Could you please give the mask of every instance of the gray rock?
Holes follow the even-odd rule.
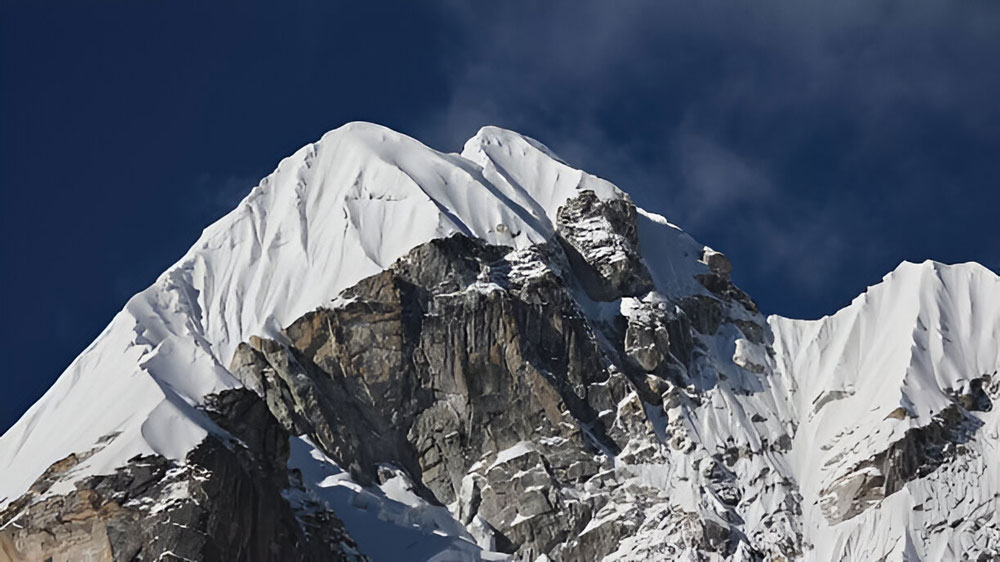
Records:
[[[81,560],[128,562],[163,560],[169,558],[205,561],[295,561],[364,560],[336,517],[329,513],[320,526],[299,521],[281,493],[290,484],[285,466],[288,454],[288,435],[257,396],[249,390],[233,390],[211,397],[208,414],[231,435],[231,442],[212,435],[190,453],[182,466],[158,456],[136,457],[110,475],[93,476],[77,483],[74,493],[50,496],[33,503],[64,473],[82,460],[76,454],[53,465],[26,496],[0,514],[0,523],[16,519],[15,525],[0,525],[0,561]]]
[[[651,277],[641,258],[638,248],[638,232],[635,206],[627,199],[601,201],[593,191],[583,191],[575,198],[568,201],[559,210],[557,216],[557,233],[574,272],[590,296],[596,300],[610,301],[623,296],[634,296],[646,293],[653,288]]]
[[[906,482],[928,475],[942,465],[962,454],[961,444],[966,443],[976,431],[983,426],[983,422],[970,413],[962,404],[977,404],[988,408],[992,405],[985,396],[978,393],[974,384],[969,394],[956,396],[954,403],[935,416],[929,424],[907,430],[902,438],[869,459],[854,466],[834,480],[821,491],[821,507],[826,518],[833,524],[855,517],[903,487]]]
[[[593,456],[601,449],[618,449],[596,412],[610,408],[624,395],[626,382],[606,369],[606,359],[585,317],[555,272],[527,281],[514,275],[502,259],[508,252],[459,236],[422,245],[391,269],[364,280],[345,294],[350,303],[334,310],[322,309],[306,315],[284,330],[288,346],[260,339],[239,347],[232,367],[261,390],[272,413],[288,428],[304,429],[338,464],[355,467],[351,474],[363,483],[378,479],[378,467],[386,462],[405,469],[427,501],[445,504],[460,500],[460,519],[468,523],[478,515],[514,550],[543,553],[586,525],[592,507],[575,507],[580,516],[567,518],[563,484],[586,480],[600,469]],[[472,470],[488,451],[503,452],[523,442],[550,442],[533,453],[534,463],[517,477],[498,466],[489,471]],[[492,272],[497,287],[483,287],[483,271]],[[544,533],[535,524],[544,520]]]

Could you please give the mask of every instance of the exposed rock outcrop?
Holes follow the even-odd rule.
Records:
[[[342,306],[310,313],[284,330],[288,345],[258,338],[238,348],[232,369],[249,387],[258,389],[286,428],[304,429],[337,463],[350,468],[357,481],[374,482],[379,465],[390,464],[407,471],[429,500],[448,505],[464,496],[462,518],[468,522],[478,515],[497,531],[496,543],[521,552],[548,553],[583,529],[598,504],[573,494],[572,485],[589,479],[610,461],[600,452],[620,450],[601,411],[612,411],[628,391],[628,381],[608,363],[591,328],[557,272],[544,266],[541,255],[523,255],[458,236],[422,245],[393,268],[367,279],[344,294]],[[505,459],[526,443],[532,444],[525,454]]]
[[[653,288],[653,283],[638,250],[638,234],[635,206],[627,199],[600,200],[593,191],[584,191],[559,209],[557,221],[558,237],[580,281],[590,297],[596,300],[608,301],[625,296],[634,296],[644,294]]]
[[[0,514],[0,562],[53,561],[130,562],[164,560],[233,561],[364,561],[339,521],[332,514],[318,526],[299,521],[282,494],[290,485],[285,465],[288,455],[288,436],[261,401],[248,390],[232,390],[210,398],[207,411],[224,432],[206,439],[181,465],[158,456],[136,457],[110,475],[92,477],[76,483],[75,490],[64,494],[50,489],[61,477],[84,459],[76,455],[54,464],[26,497]]]
[[[970,413],[975,410],[986,411],[992,410],[992,403],[983,389],[984,383],[989,384],[990,376],[973,379],[967,393],[955,393],[954,402],[934,417],[930,423],[906,430],[903,437],[869,459],[856,465],[821,491],[821,504],[824,514],[831,523],[837,523],[855,517],[868,508],[901,489],[909,481],[926,476],[945,463],[953,461],[965,452],[964,445],[984,423]],[[900,421],[908,418],[906,409],[901,407],[885,418]]]

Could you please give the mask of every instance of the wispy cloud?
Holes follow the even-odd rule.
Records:
[[[262,178],[252,175],[225,175],[219,176],[208,173],[202,173],[194,181],[198,193],[201,199],[196,206],[191,207],[202,213],[215,217],[221,216],[235,208],[240,201],[249,194],[253,187],[259,183]]]

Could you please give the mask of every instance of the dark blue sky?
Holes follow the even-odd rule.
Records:
[[[230,209],[280,158],[349,120],[370,120],[401,130],[441,150],[455,150],[483,124],[499,124],[539,138],[573,164],[613,180],[648,209],[658,211],[733,259],[736,279],[768,313],[810,318],[832,313],[903,260],[976,261],[1000,271],[1000,2],[901,2],[634,2],[476,3],[424,2],[317,4],[300,2],[268,11],[220,1],[207,8],[163,2],[93,3],[85,8],[3,2],[0,11],[0,339],[4,360],[0,431],[15,421],[135,293],[146,287],[193,243],[203,228]]]

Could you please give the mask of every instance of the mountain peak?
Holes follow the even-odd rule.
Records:
[[[138,454],[156,454],[178,459],[216,428],[196,407],[203,396],[239,385],[226,370],[238,344],[252,336],[274,337],[298,316],[331,302],[343,290],[383,270],[419,244],[458,233],[498,245],[524,249],[552,238],[556,211],[568,198],[589,189],[606,198],[625,197],[615,186],[554,160],[540,143],[501,128],[484,127],[462,156],[438,152],[403,134],[373,123],[351,122],[333,130],[284,159],[232,211],[207,228],[192,248],[151,286],[132,298],[106,329],[64,372],[50,390],[0,440],[0,503],[15,499],[51,464],[73,452],[102,443],[77,469],[79,477],[104,471]],[[30,440],[33,454],[20,454]]]
[[[463,154],[472,153],[483,150],[488,146],[503,147],[501,146],[520,147],[527,146],[562,164],[567,165],[564,161],[545,145],[533,138],[515,131],[491,125],[481,127],[478,132],[464,144]]]
[[[986,468],[995,464],[1000,417],[990,407],[1000,396],[1000,278],[979,264],[903,263],[843,309],[814,322],[762,316],[751,298],[732,283],[729,258],[697,242],[662,216],[639,209],[617,186],[562,162],[539,141],[498,127],[483,127],[458,154],[445,154],[380,125],[356,121],[333,130],[288,157],[147,289],[136,295],[0,442],[0,547],[28,545],[24,559],[50,557],[52,526],[81,540],[69,545],[101,545],[128,559],[162,554],[201,560],[208,551],[272,560],[275,549],[292,549],[305,560],[403,559],[505,560],[505,554],[558,560],[711,558],[880,559],[939,558],[948,552],[994,553],[1000,544],[994,513],[1000,484]]]

